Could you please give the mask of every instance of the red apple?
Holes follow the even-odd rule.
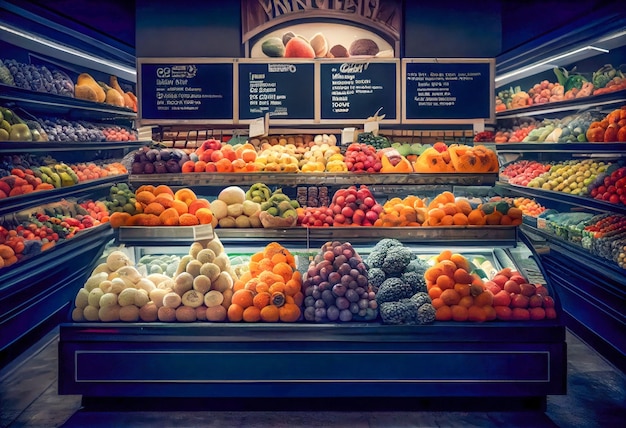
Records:
[[[546,318],[546,311],[541,307],[533,307],[529,309],[530,319],[535,320],[541,320]]]
[[[522,294],[529,297],[535,294],[536,290],[536,287],[532,284],[525,283],[520,285],[521,293]]]
[[[543,297],[540,295],[536,294],[529,297],[529,307],[533,308],[535,307],[539,307],[543,306]]]
[[[494,294],[493,301],[493,305],[496,306],[509,306],[511,303],[511,297],[510,293],[509,293],[504,290],[501,290]]]
[[[519,294],[521,293],[521,286],[516,282],[512,280],[507,280],[504,284],[503,289],[508,292],[510,293]]]
[[[502,288],[504,287],[504,284],[510,279],[506,276],[501,274],[496,274],[492,279],[493,283],[494,282]]]
[[[502,306],[498,305],[494,307],[496,313],[497,319],[502,320],[510,320],[512,317],[512,309],[508,306]]]
[[[528,308],[529,304],[529,297],[525,296],[521,294],[512,294],[511,297],[511,302],[510,306],[514,308]]]

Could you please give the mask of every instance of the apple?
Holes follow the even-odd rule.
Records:
[[[508,292],[514,294],[520,294],[521,292],[521,286],[515,281],[511,280],[507,280],[503,285],[503,289]]]
[[[536,287],[532,284],[526,283],[522,283],[524,284],[519,285],[522,294],[529,297],[535,294],[536,292]]]
[[[511,302],[510,306],[513,308],[528,308],[529,304],[529,297],[525,296],[521,294],[512,294],[511,297]]]

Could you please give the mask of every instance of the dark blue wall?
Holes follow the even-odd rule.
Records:
[[[501,23],[501,0],[449,0],[443,1],[431,0],[407,1],[405,5],[404,56],[413,58],[424,57],[430,58],[437,57],[496,57],[501,51],[502,28]]]
[[[243,47],[241,43],[241,14],[239,1],[155,0],[136,0],[136,57],[238,57],[243,56]]]

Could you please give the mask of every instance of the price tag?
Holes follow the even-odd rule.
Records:
[[[249,137],[254,137],[261,136],[265,135],[266,132],[265,119],[264,117],[260,117],[250,122],[249,127]]]
[[[369,132],[376,136],[378,136],[379,126],[379,122],[377,121],[370,121],[368,122],[364,122],[364,132]]]
[[[345,128],[342,130],[341,139],[341,144],[343,145],[347,145],[351,144],[354,140],[354,135],[356,128],[352,127],[348,127],[350,128]]]

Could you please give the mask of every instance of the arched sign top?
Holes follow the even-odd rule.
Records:
[[[242,43],[247,46],[246,57],[328,58],[356,56],[373,56],[393,57],[398,56],[402,20],[400,0],[358,1],[349,2],[328,0],[274,1],[262,1],[242,0]],[[291,46],[287,48],[287,42],[296,36],[301,36]],[[298,42],[305,40],[312,48]],[[266,42],[260,55],[261,46],[254,46]],[[334,55],[329,51],[334,47]]]

